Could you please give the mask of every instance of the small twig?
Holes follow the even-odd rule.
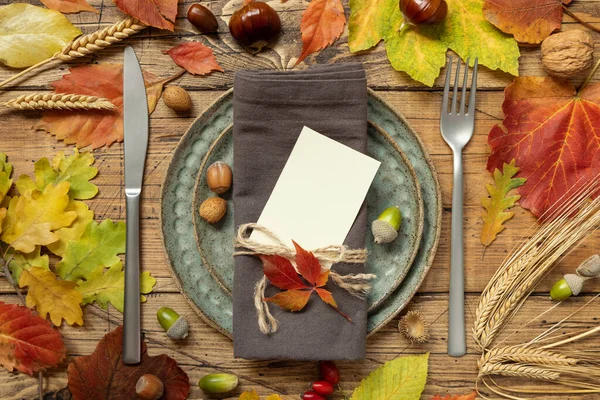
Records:
[[[577,93],[578,97],[583,90],[589,83],[593,77],[600,66],[600,60],[598,60],[598,61],[593,68],[580,88],[578,89]]]
[[[38,374],[38,396],[40,400],[43,400],[43,373],[41,370]]]
[[[599,32],[600,32],[600,28],[599,28],[588,22],[582,19],[574,13],[571,11],[563,4],[562,7],[563,7],[563,11],[568,15],[584,26],[594,31]]]

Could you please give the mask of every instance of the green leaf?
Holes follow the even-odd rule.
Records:
[[[10,189],[12,185],[12,180],[10,179],[12,172],[12,164],[8,163],[6,154],[0,152],[0,203],[2,203],[7,193]]]
[[[94,213],[83,201],[71,200],[65,211],[74,211],[77,213],[77,217],[70,226],[58,229],[54,232],[58,239],[56,242],[47,245],[48,250],[57,255],[62,257],[64,255],[68,242],[75,241],[81,238],[87,227],[94,218]]]
[[[125,253],[125,244],[126,234],[125,223],[121,222],[114,223],[109,219],[103,221],[99,224],[94,221],[89,223],[81,238],[76,241],[72,241],[67,244],[64,255],[62,259],[57,266],[57,273],[63,279],[74,281],[81,279],[87,279],[99,266],[114,265],[120,261],[118,254]]]
[[[88,279],[79,281],[76,288],[83,296],[83,305],[89,304],[95,302],[103,309],[107,309],[109,301],[118,311],[123,312],[124,308],[124,274],[121,261],[105,271],[103,266],[97,267],[92,273],[88,275]],[[140,293],[145,294],[150,293],[156,283],[156,279],[150,275],[147,271],[140,274]],[[147,299],[142,294],[141,301],[143,302]]]
[[[424,389],[427,378],[429,353],[417,356],[400,357],[386,363],[382,366],[371,372],[359,385],[352,395],[351,400],[378,400],[382,399],[393,400],[419,400]]]
[[[484,246],[489,246],[496,238],[498,234],[506,228],[502,225],[514,216],[514,212],[505,212],[509,209],[512,208],[521,197],[520,195],[507,196],[510,191],[521,186],[526,182],[526,178],[513,178],[518,173],[519,168],[515,166],[515,158],[508,164],[504,163],[502,172],[496,168],[493,173],[495,185],[487,184],[486,188],[490,196],[482,198],[482,204],[486,211],[482,216],[484,223],[481,235],[481,241]]]
[[[388,30],[392,14],[397,10],[399,14],[398,0],[349,0],[351,12],[349,23],[349,37],[348,41],[350,50],[352,53],[371,48],[381,41]]]
[[[79,29],[72,25],[66,17],[59,12],[23,3],[14,3],[0,7],[0,62],[14,68],[22,68],[30,66],[49,58],[62,49],[74,38],[82,33]]]
[[[34,267],[39,267],[50,271],[49,264],[49,259],[48,255],[41,255],[41,247],[36,245],[35,251],[28,253],[23,253],[10,248],[5,259],[10,260],[8,266],[16,283],[19,281],[21,274],[23,270],[29,270]]]

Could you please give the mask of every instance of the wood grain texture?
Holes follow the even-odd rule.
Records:
[[[168,77],[179,69],[162,52],[182,41],[199,40],[211,46],[225,71],[204,77],[185,75],[173,82],[190,91],[194,109],[186,116],[177,116],[160,101],[151,119],[151,133],[142,204],[142,249],[143,269],[152,272],[159,282],[143,308],[143,326],[151,355],[165,353],[176,358],[189,375],[192,384],[191,399],[210,398],[196,387],[197,380],[206,373],[224,371],[236,373],[242,378],[238,391],[255,389],[262,395],[279,392],[284,398],[296,399],[317,376],[316,364],[284,361],[253,362],[233,359],[231,342],[207,325],[195,314],[179,293],[166,264],[159,232],[160,188],[174,149],[191,122],[231,85],[235,72],[243,68],[280,69],[291,66],[300,52],[301,43],[298,25],[307,2],[302,0],[269,1],[280,13],[285,32],[277,46],[253,57],[241,50],[228,33],[226,21],[242,0],[222,0],[204,3],[219,19],[219,34],[199,35],[183,16],[192,0],[181,1],[175,33],[147,29],[126,41],[72,64],[57,63],[14,83],[0,92],[0,102],[24,94],[51,89],[48,85],[79,63],[121,62],[124,45],[133,45],[144,68],[160,76]],[[369,86],[377,90],[395,108],[404,115],[423,139],[437,170],[443,193],[443,231],[436,259],[420,291],[408,308],[421,311],[432,325],[430,343],[413,347],[398,333],[396,319],[369,339],[366,361],[340,363],[343,387],[349,391],[374,368],[398,355],[431,352],[429,379],[423,399],[427,399],[437,393],[464,394],[475,388],[477,357],[471,344],[467,357],[456,359],[446,356],[447,305],[452,169],[451,153],[439,134],[440,87],[443,82],[439,78],[433,88],[426,88],[390,67],[381,44],[371,51],[352,56],[347,49],[347,31],[333,46],[307,59],[303,67],[317,63],[362,62],[367,72]],[[516,215],[482,257],[483,248],[478,238],[482,224],[480,198],[486,195],[485,184],[493,180],[485,170],[488,153],[487,132],[502,119],[503,88],[513,79],[507,74],[482,68],[480,72],[475,134],[465,151],[465,237],[467,312],[470,325],[480,292],[511,249],[534,230],[535,218],[525,210],[515,207]],[[521,331],[507,339],[507,344],[514,344],[533,337],[589,299],[600,290],[600,282],[587,283],[584,296],[562,305],[551,317],[522,326],[551,305],[546,296],[550,285],[564,273],[571,270],[585,258],[597,251],[599,233],[566,257],[538,288],[505,332]],[[71,149],[49,135],[31,130],[40,113],[1,110],[0,151],[8,153],[16,175],[32,173],[34,161],[42,157],[51,157],[58,151]],[[45,374],[44,391],[65,387],[67,362],[74,357],[91,353],[102,336],[121,323],[122,315],[113,309],[105,311],[93,306],[86,306],[83,327],[62,327],[70,357],[61,367]],[[123,220],[125,215],[122,143],[94,152],[99,173],[95,181],[100,189],[99,196],[88,202],[98,218]],[[154,316],[157,307],[167,304],[187,316],[192,328],[190,337],[181,343],[166,339]],[[119,21],[123,16],[111,1],[89,0],[90,4],[101,10],[101,14],[81,13],[67,17],[87,33]],[[37,379],[0,370],[0,399],[35,398],[37,391]],[[543,75],[537,46],[522,47],[520,75]],[[596,302],[566,325],[564,331],[582,329],[597,324],[600,305]],[[600,2],[575,0],[570,7],[575,12],[600,16]],[[6,280],[0,278],[0,301],[15,303],[19,300]],[[566,18],[563,29],[579,29],[579,25]],[[0,67],[0,81],[16,71]],[[595,395],[569,398],[592,400]],[[8,0],[0,0],[0,5],[12,3]],[[30,3],[40,5],[36,0],[25,0]],[[234,394],[220,398],[237,398]],[[600,25],[598,18],[590,20]]]

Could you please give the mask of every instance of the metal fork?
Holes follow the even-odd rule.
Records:
[[[440,124],[440,129],[442,136],[453,152],[454,175],[453,180],[451,239],[450,287],[449,306],[448,355],[455,357],[466,355],[466,340],[464,308],[463,211],[463,177],[462,152],[464,147],[472,137],[474,130],[474,115],[475,108],[478,59],[476,58],[474,64],[468,109],[465,114],[465,104],[469,65],[469,58],[465,67],[460,108],[457,113],[458,88],[460,77],[460,57],[457,63],[453,92],[451,111],[448,112],[449,89],[453,62],[453,57],[449,58],[443,97]]]

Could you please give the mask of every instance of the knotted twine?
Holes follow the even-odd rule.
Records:
[[[274,233],[264,226],[254,223],[250,223],[239,226],[234,245],[236,249],[242,249],[235,252],[233,256],[248,255],[256,256],[261,255],[278,255],[291,260],[295,260],[296,252],[277,237]],[[326,263],[334,264],[342,262],[356,264],[364,264],[367,259],[367,249],[349,249],[343,245],[330,245],[311,251],[321,264]],[[369,281],[376,278],[376,274],[363,274],[365,273],[341,275],[332,270],[329,275],[333,282],[353,296],[364,299],[371,289]],[[277,332],[279,326],[278,322],[269,311],[268,304],[264,301],[267,279],[264,275],[261,280],[256,283],[254,294],[254,304],[257,311],[259,328],[262,334],[271,334]],[[250,239],[250,230],[260,231],[276,243],[274,244],[265,244]]]

